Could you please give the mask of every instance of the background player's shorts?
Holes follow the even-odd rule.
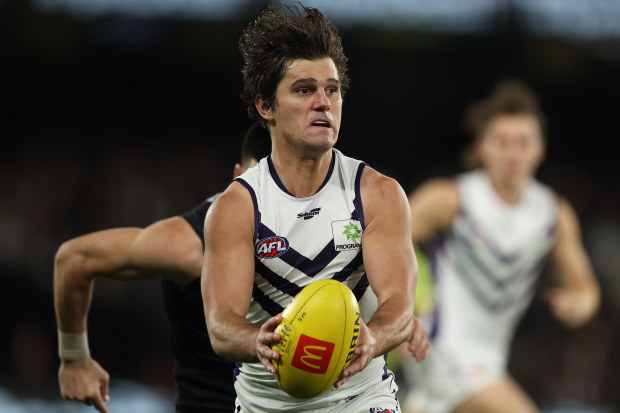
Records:
[[[505,369],[502,363],[492,359],[466,360],[456,352],[440,347],[433,347],[423,362],[419,363],[411,357],[402,368],[409,390],[403,400],[404,412],[443,413],[450,413],[467,398],[483,388],[505,377]]]

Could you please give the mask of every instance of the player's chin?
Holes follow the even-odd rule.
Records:
[[[331,137],[319,136],[317,137],[313,137],[307,140],[307,151],[315,156],[323,155],[327,152],[331,151],[334,146],[337,140]]]

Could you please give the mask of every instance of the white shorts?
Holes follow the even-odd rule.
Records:
[[[399,401],[396,396],[398,390],[398,386],[395,382],[393,373],[388,370],[388,377],[382,380],[374,386],[371,391],[363,392],[354,396],[345,398],[329,404],[329,406],[313,406],[314,403],[310,400],[308,402],[308,407],[300,410],[299,405],[291,409],[288,409],[280,403],[276,403],[272,406],[266,406],[264,398],[261,402],[255,403],[253,398],[244,398],[249,401],[243,406],[241,406],[238,397],[235,402],[235,413],[291,412],[319,413],[401,413]]]
[[[402,369],[409,391],[403,399],[404,412],[445,413],[450,413],[461,403],[476,392],[501,379],[506,375],[504,364],[496,359],[485,359],[481,357],[476,360],[462,358],[462,352],[451,351],[440,347],[432,347],[423,363],[418,363],[412,358],[408,359]]]

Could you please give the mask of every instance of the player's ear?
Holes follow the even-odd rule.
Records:
[[[484,145],[485,141],[484,140],[484,136],[476,136],[472,144],[472,154],[475,159],[480,163],[484,157]]]
[[[239,176],[243,173],[243,168],[241,164],[240,163],[236,163],[234,167],[233,175],[233,179],[237,178]]]
[[[263,99],[261,95],[257,95],[255,100],[255,104],[256,108],[260,115],[262,117],[267,120],[272,120],[273,116],[272,111],[273,111],[272,106],[269,102],[264,99]]]
[[[545,158],[546,154],[546,144],[543,140],[540,145],[539,152],[537,155],[536,166],[538,167],[541,165]]]

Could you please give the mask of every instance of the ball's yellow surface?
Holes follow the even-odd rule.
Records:
[[[282,340],[272,348],[280,354],[279,359],[272,362],[279,369],[275,376],[281,388],[292,396],[298,398],[311,398],[328,390],[338,379],[342,371],[350,363],[359,335],[361,322],[358,303],[352,291],[343,283],[333,280],[319,280],[303,288],[283,312],[283,319],[275,331],[281,335]]]

